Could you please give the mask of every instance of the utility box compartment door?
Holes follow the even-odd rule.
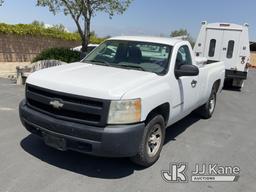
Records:
[[[220,61],[221,57],[221,51],[220,51],[222,48],[223,30],[213,29],[207,29],[206,32],[206,37],[204,55],[206,57],[210,60],[213,61]]]
[[[221,52],[220,60],[225,62],[226,68],[227,69],[236,69],[237,65],[239,62],[239,55],[240,41],[241,31],[228,31],[224,30],[223,32],[223,36]]]

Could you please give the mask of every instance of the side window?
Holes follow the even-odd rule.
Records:
[[[210,40],[209,51],[208,56],[210,57],[214,57],[215,53],[216,43],[216,39],[212,39]]]
[[[233,57],[233,54],[235,42],[232,40],[231,39],[228,43],[228,48],[226,57],[230,59]]]
[[[185,46],[181,46],[178,51],[176,61],[176,66],[174,67],[178,68],[182,65],[192,65],[192,61],[190,51],[188,47],[189,46],[183,45]]]

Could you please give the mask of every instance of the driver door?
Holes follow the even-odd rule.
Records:
[[[198,89],[198,76],[181,76],[183,77],[175,78],[175,84],[176,88],[174,89],[178,91],[176,95],[176,99],[175,99],[173,108],[174,108],[180,118],[181,118],[187,115],[192,112],[195,108],[197,104],[197,99],[198,93],[197,95]],[[179,49],[177,53],[176,61],[174,70],[179,68],[182,65],[193,65],[192,60],[192,58],[190,52],[191,51],[187,45],[182,45]]]

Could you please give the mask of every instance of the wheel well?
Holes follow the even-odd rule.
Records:
[[[219,78],[218,80],[214,82],[213,87],[216,91],[216,94],[218,92],[220,87],[221,81]]]
[[[165,123],[166,125],[169,119],[170,108],[170,104],[169,103],[165,103],[161,105],[152,110],[148,115],[145,122],[146,122],[146,125],[154,116],[158,115],[162,115],[165,121]]]

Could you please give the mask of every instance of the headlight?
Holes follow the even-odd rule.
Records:
[[[127,100],[115,101],[111,101],[108,119],[108,124],[125,124],[136,123],[141,121],[141,99],[136,99],[132,100]]]

